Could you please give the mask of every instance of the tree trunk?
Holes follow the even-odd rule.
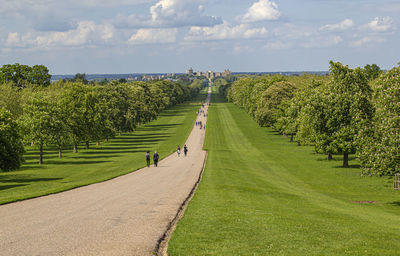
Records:
[[[59,157],[61,160],[62,156],[62,147],[60,144],[58,148],[59,153]]]
[[[35,146],[34,145],[34,141],[31,141],[31,147]]]
[[[297,141],[297,146],[301,146],[301,145],[300,141]]]
[[[74,148],[73,152],[76,153],[78,153],[78,147],[77,143],[74,143]]]
[[[43,164],[43,145],[44,144],[40,143],[39,150],[40,150],[39,163],[40,165]]]
[[[348,163],[349,159],[348,158],[348,152],[345,151],[343,154],[343,167],[347,168],[349,166]]]
[[[294,135],[292,134],[291,133],[290,142],[293,142]]]
[[[89,149],[89,141],[86,141],[85,144],[86,145],[85,148],[88,149]]]
[[[328,152],[328,160],[332,160],[333,159],[332,154],[331,152]]]
[[[100,142],[98,140],[96,143],[97,148],[100,144]]]

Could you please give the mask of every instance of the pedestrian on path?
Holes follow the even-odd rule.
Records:
[[[154,166],[157,167],[159,158],[159,156],[156,150],[153,156],[153,158]]]
[[[180,156],[181,150],[179,144],[177,147],[177,152],[179,158]]]
[[[146,154],[146,159],[147,167],[150,167],[150,151],[147,151]]]
[[[184,148],[184,154],[186,158],[188,151],[188,149],[185,143]]]

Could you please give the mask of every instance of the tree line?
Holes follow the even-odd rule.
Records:
[[[383,71],[375,64],[353,69],[338,62],[330,61],[330,74],[326,76],[307,75],[288,77],[279,75],[241,78],[233,83],[221,83],[219,88],[220,94],[225,95],[229,101],[243,108],[262,126],[268,126],[291,138],[291,141],[297,141],[298,145],[313,145],[317,153],[327,154],[328,159],[332,159],[332,154],[343,154],[343,167],[349,167],[349,154],[356,154],[362,168],[362,175],[390,175],[400,172],[400,67],[395,67],[388,71]]]
[[[32,144],[39,148],[39,163],[43,164],[43,151],[46,146],[57,146],[60,158],[62,158],[63,150],[68,147],[73,146],[73,151],[78,153],[78,146],[82,144],[89,149],[89,142],[98,142],[111,138],[123,132],[131,132],[137,127],[156,118],[161,111],[169,107],[191,99],[198,95],[203,86],[202,81],[196,80],[190,84],[181,82],[173,82],[166,80],[122,83],[115,81],[105,84],[92,83],[88,84],[81,81],[66,81],[60,80],[53,83],[34,83],[30,80],[16,82],[12,79],[4,80],[1,68],[0,71],[0,98],[0,169],[5,170],[18,169],[23,161],[24,146]]]

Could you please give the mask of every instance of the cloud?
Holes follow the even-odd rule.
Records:
[[[354,22],[353,21],[349,19],[346,19],[341,22],[336,24],[330,24],[324,25],[324,26],[320,28],[320,30],[331,31],[341,31],[346,30],[354,26]]]
[[[316,35],[312,37],[306,39],[305,42],[300,43],[300,45],[301,47],[310,49],[311,48],[325,48],[334,46],[339,44],[343,42],[344,41],[342,37],[340,36],[324,36]]]
[[[270,42],[266,44],[268,45],[265,45],[265,48],[270,50],[274,50],[287,49],[292,47],[292,44],[287,42],[277,41],[275,42]]]
[[[376,17],[370,22],[362,27],[362,29],[369,30],[375,32],[386,32],[392,29],[393,27],[393,20],[391,17],[387,17],[381,18]]]
[[[242,24],[235,26],[231,26],[226,20],[223,24],[212,27],[196,27],[198,26],[191,27],[188,33],[183,40],[188,41],[192,41],[215,40],[242,39],[259,38],[263,38],[267,35],[267,31],[265,27],[257,28],[252,28],[247,24]]]
[[[129,42],[133,44],[147,44],[152,43],[150,44],[161,43],[172,43],[176,42],[176,37],[178,30],[177,28],[170,28],[168,29],[140,29],[134,34],[130,37]]]
[[[272,20],[277,20],[280,18],[281,14],[276,3],[274,1],[266,0],[258,0],[260,1],[254,3],[248,10],[247,13],[242,16],[239,16],[238,19],[245,23],[249,23],[254,22]]]
[[[200,4],[199,0],[159,0],[158,2],[151,6],[148,15],[139,15],[135,14],[127,15],[118,15],[113,19],[113,23],[116,27],[123,28],[163,28],[174,27],[197,26],[212,26],[223,23],[221,17],[210,16],[204,14],[204,6]]]
[[[75,29],[70,30],[63,32],[42,32],[34,34],[28,33],[21,37],[18,33],[8,33],[7,45],[11,47],[25,47],[27,46],[40,47],[71,46],[94,45],[110,41],[113,37],[114,33],[114,27],[109,24],[102,24],[98,25],[91,21],[80,21]]]
[[[150,8],[151,17],[153,24],[161,26],[173,27],[192,26],[212,26],[222,23],[222,19],[218,17],[204,15],[204,7],[199,4],[197,0],[160,0],[159,2],[152,6]]]
[[[8,36],[6,43],[6,45],[15,45],[19,44],[20,40],[20,37],[18,33],[16,32],[12,33],[9,33]]]
[[[354,47],[360,47],[364,46],[368,44],[377,43],[381,43],[385,41],[386,40],[380,37],[368,36],[366,36],[358,40],[350,42],[349,45],[349,46]]]
[[[36,37],[34,41],[38,46],[60,46],[58,45],[67,46],[78,46],[88,44],[96,44],[99,42],[110,40],[113,36],[113,27],[107,24],[103,25],[97,25],[91,21],[79,21],[76,29],[63,32],[52,32]]]

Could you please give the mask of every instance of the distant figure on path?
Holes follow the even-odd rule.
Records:
[[[153,156],[154,167],[155,166],[156,168],[158,163],[159,157],[159,156],[157,152],[156,150]]]
[[[187,155],[188,149],[185,143],[184,148],[184,152],[185,158]]]
[[[181,150],[179,144],[177,147],[177,152],[179,158],[180,156]]]
[[[150,167],[150,151],[147,151],[146,153],[146,157],[147,167]]]

